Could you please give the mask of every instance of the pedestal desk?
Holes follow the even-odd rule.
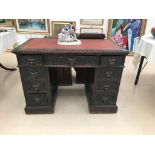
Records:
[[[54,104],[56,99],[57,89],[59,85],[57,78],[56,71],[58,67],[71,67],[86,68],[86,78],[84,83],[88,102],[89,110],[90,113],[113,113],[117,112],[117,107],[116,102],[123,69],[124,65],[125,58],[128,53],[127,51],[121,48],[109,40],[81,40],[82,44],[74,46],[75,45],[58,45],[56,39],[37,38],[39,39],[31,39],[12,51],[12,52],[16,54],[22,83],[26,102],[25,111],[27,114],[46,113],[54,113]]]

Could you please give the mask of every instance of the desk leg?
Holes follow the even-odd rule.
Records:
[[[0,63],[0,67],[6,70],[13,71],[18,70],[15,68],[8,68],[4,66]]]
[[[142,68],[143,62],[145,57],[143,56],[142,55],[140,62],[137,73],[134,85],[137,85],[139,78]]]

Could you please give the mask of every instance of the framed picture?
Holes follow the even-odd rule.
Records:
[[[80,33],[103,33],[103,28],[89,28],[81,27],[80,29]]]
[[[109,20],[108,33],[108,39],[111,39],[121,46],[126,49],[130,52],[134,52],[136,49],[141,36],[144,35],[145,30],[146,26],[147,20],[143,19],[111,19]]]
[[[16,28],[17,32],[26,33],[35,33],[44,34],[48,34],[49,32],[49,20],[47,19],[16,19]]]
[[[98,25],[102,26],[104,21],[103,19],[81,19],[80,21],[81,25],[93,25],[100,26]]]
[[[13,27],[14,25],[14,20],[12,19],[0,19],[0,27]]]
[[[53,21],[51,22],[52,30],[52,35],[53,37],[57,37],[58,35],[62,30],[62,28],[63,28],[67,25],[68,25],[72,24],[75,30],[76,33],[76,22],[74,21]]]

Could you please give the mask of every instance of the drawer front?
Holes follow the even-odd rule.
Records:
[[[24,88],[27,93],[35,93],[46,92],[47,90],[46,81],[42,80],[38,80],[34,81],[25,81],[24,84]]]
[[[96,56],[77,56],[75,60],[75,65],[92,65],[93,66],[94,65],[98,65],[98,63],[99,65],[98,60]]]
[[[93,101],[93,105],[115,105],[116,103],[117,96],[114,94],[104,94],[100,93],[98,94],[94,94]]]
[[[101,65],[106,66],[120,66],[124,64],[124,61],[125,57],[121,56],[101,56]]]
[[[23,79],[26,80],[32,80],[45,79],[45,75],[46,73],[45,68],[35,68],[37,67],[33,68],[29,68],[27,67],[21,68],[20,66],[20,72],[21,74]]]
[[[38,66],[43,65],[43,63],[42,56],[40,55],[20,55],[18,59],[19,59],[19,65],[28,66],[40,65]]]
[[[97,79],[102,79],[108,81],[115,81],[120,79],[121,77],[121,73],[122,75],[123,68],[119,68],[113,67],[112,68],[108,67],[109,68],[97,68],[95,69],[95,73],[97,77]]]
[[[95,90],[100,91],[104,92],[102,93],[107,93],[116,92],[118,89],[118,81],[112,82],[114,83],[110,82],[109,82],[101,80],[97,80],[96,82],[95,80],[95,87],[94,85]]]
[[[49,99],[48,98],[48,94],[27,94],[26,97],[26,104],[29,106],[45,106],[49,105],[48,101]]]
[[[48,56],[47,54],[44,58],[46,66],[47,65],[59,65],[74,66],[78,65],[81,66],[79,65],[88,66],[95,66],[99,64],[98,61],[97,57],[95,56]]]

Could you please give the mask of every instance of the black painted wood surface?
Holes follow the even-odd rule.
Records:
[[[73,50],[70,54],[71,49],[66,49],[60,48],[58,53],[56,54],[57,49],[40,49],[38,50],[36,44],[35,46],[36,48],[29,49],[21,48],[26,44],[30,43],[31,41],[30,39],[28,42],[22,45],[13,51],[17,56],[18,64],[22,83],[25,97],[26,104],[25,111],[27,114],[48,113],[54,113],[54,107],[57,94],[57,89],[60,84],[61,86],[61,77],[58,78],[57,69],[67,69],[71,67],[77,67],[84,71],[85,75],[81,76],[85,85],[86,94],[90,113],[116,113],[118,108],[116,104],[122,73],[124,66],[125,57],[129,53],[118,46],[117,50],[109,47],[110,50],[103,49],[102,51],[94,48],[92,49],[86,49],[82,48],[77,50],[76,48],[72,49]],[[55,52],[52,51],[56,50]]]

